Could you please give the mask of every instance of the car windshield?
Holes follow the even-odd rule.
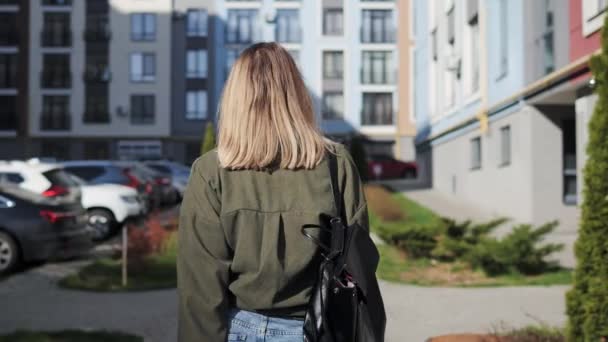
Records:
[[[87,185],[88,183],[83,179],[73,174],[69,173],[68,174],[68,175],[76,184],[80,186]]]

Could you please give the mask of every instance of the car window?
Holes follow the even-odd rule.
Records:
[[[42,173],[48,179],[51,184],[60,186],[65,187],[73,187],[78,185],[69,175],[65,170],[61,169],[55,169]]]
[[[26,180],[18,173],[0,173],[0,179],[1,179],[6,182],[17,184],[23,183]]]
[[[64,168],[66,171],[75,175],[84,180],[89,182],[100,176],[104,173],[104,168],[97,166],[68,166]]]
[[[163,165],[153,164],[146,164],[146,166],[147,166],[158,171],[165,173],[171,173],[171,170],[167,167]]]

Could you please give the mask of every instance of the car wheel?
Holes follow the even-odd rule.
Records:
[[[403,173],[403,177],[407,179],[411,179],[416,178],[417,174],[416,170],[414,169],[406,169]]]
[[[93,235],[92,237],[94,241],[102,240],[108,238],[112,232],[114,227],[116,223],[114,217],[112,213],[106,210],[100,209],[93,209],[88,212],[88,226],[92,229]]]
[[[14,239],[9,235],[5,233],[0,231],[0,274],[6,274],[13,270],[19,263],[19,248]]]

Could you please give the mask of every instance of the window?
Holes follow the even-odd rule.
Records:
[[[330,36],[339,36],[343,35],[344,30],[343,29],[343,8],[324,8],[323,11],[323,34]]]
[[[325,120],[331,120],[342,119],[344,115],[344,100],[342,92],[326,92],[323,94],[322,113],[322,118]]]
[[[393,19],[393,10],[362,10],[362,24],[361,41],[364,43],[391,43],[395,42],[395,27]]]
[[[562,128],[563,164],[563,201],[567,204],[577,204],[577,195],[578,191],[577,186],[577,165],[576,161],[577,157],[576,150],[576,123],[574,119],[564,119],[561,124]]]
[[[70,59],[70,54],[47,54],[43,54],[43,68],[41,80],[41,88],[71,88],[71,82]]]
[[[131,16],[131,39],[134,41],[154,41],[156,37],[156,14],[150,13],[132,13]]]
[[[67,172],[71,173],[84,180],[88,182],[94,181],[98,177],[105,173],[105,169],[100,166],[65,166],[64,168]],[[85,143],[85,154],[89,153],[88,151],[90,147],[95,147],[96,150],[100,146],[94,146],[88,145],[91,143]],[[109,156],[105,158],[86,158],[89,159],[107,159]]]
[[[110,30],[108,13],[104,12],[89,12],[85,15],[87,16],[85,27],[86,25],[84,37],[86,41],[94,42],[95,41],[106,41],[110,39],[111,35],[111,30]]]
[[[607,9],[608,1],[604,0],[582,0],[582,27],[583,35],[587,36],[598,30],[602,27],[604,15]]]
[[[362,109],[363,107],[361,122],[364,125],[393,125],[393,93],[363,93],[362,102],[363,100]]]
[[[545,0],[545,32],[543,35],[542,41],[544,50],[544,73],[549,74],[555,70],[554,38],[554,16],[553,1]]]
[[[19,44],[19,34],[17,22],[17,15],[14,13],[0,13],[0,46],[15,46]]]
[[[500,0],[500,11],[499,26],[500,24],[499,33],[500,34],[499,41],[499,73],[498,78],[504,77],[508,71],[508,9],[507,0]]]
[[[452,6],[446,15],[447,17],[447,35],[448,43],[452,45],[456,44],[455,43],[455,17],[454,19],[455,14],[454,5],[452,5]]]
[[[207,118],[207,92],[203,90],[198,90],[196,91],[188,91],[186,95],[186,107],[187,105],[186,114],[186,118],[191,120],[196,119],[203,119]]]
[[[362,59],[361,82],[364,84],[391,84],[395,82],[395,70],[392,53],[387,51],[362,51]]]
[[[16,102],[17,96],[0,96],[0,130],[16,130],[17,126],[17,117]]]
[[[481,137],[477,137],[471,140],[471,169],[474,170],[480,169],[482,166],[482,157],[481,153],[482,153],[481,141]]]
[[[155,120],[155,95],[131,95],[131,124],[153,124]]]
[[[188,37],[206,37],[208,33],[208,15],[206,10],[200,9],[192,9],[187,11],[187,28],[186,32]]]
[[[275,33],[276,41],[284,43],[299,43],[301,40],[301,32],[299,14],[299,10],[295,9],[278,9],[277,12],[277,22],[275,28]]]
[[[323,79],[343,79],[343,51],[324,51],[323,54]]]
[[[47,6],[63,6],[72,5],[72,0],[43,0],[42,3],[42,5]]]
[[[500,129],[500,166],[505,166],[511,164],[511,130],[510,126],[505,126]]]
[[[68,96],[51,95],[43,95],[43,104],[40,125],[40,130],[69,130],[71,121],[70,117],[69,98]]]
[[[207,50],[191,50],[187,51],[187,70],[186,74],[187,78],[206,78],[208,69]]]
[[[478,15],[476,15],[469,21],[470,43],[470,72],[471,94],[475,93],[479,90],[480,84],[480,37],[479,30]]]
[[[108,99],[108,91],[107,87],[101,86],[93,86],[89,85],[85,90],[85,111],[83,119],[83,123],[106,123],[110,122]]]
[[[43,19],[43,29],[41,37],[41,45],[45,47],[67,47],[72,45],[72,38],[70,26],[70,13],[62,12],[45,12]]]
[[[84,78],[85,82],[90,83],[103,83],[109,81],[111,75],[109,67],[108,54],[104,51],[105,52],[90,51],[86,57],[86,63],[85,67]]]
[[[17,88],[17,68],[18,61],[17,54],[0,54],[0,88]]]
[[[136,82],[151,82],[155,81],[155,67],[156,61],[154,53],[131,53],[131,62],[130,75],[131,81]]]
[[[228,10],[227,27],[227,42],[231,43],[248,44],[254,42],[256,34],[255,33],[257,27],[256,23],[257,21],[258,11],[251,9],[232,9]]]

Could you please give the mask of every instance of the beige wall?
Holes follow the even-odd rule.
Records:
[[[415,160],[415,155],[413,139],[416,133],[413,111],[412,85],[411,72],[413,63],[412,54],[414,46],[413,34],[411,31],[411,17],[412,13],[411,4],[411,0],[398,0],[397,4],[398,8],[398,30],[397,41],[399,54],[398,67],[398,98],[399,108],[397,114],[397,134],[396,139],[395,152],[398,158],[409,160]]]

